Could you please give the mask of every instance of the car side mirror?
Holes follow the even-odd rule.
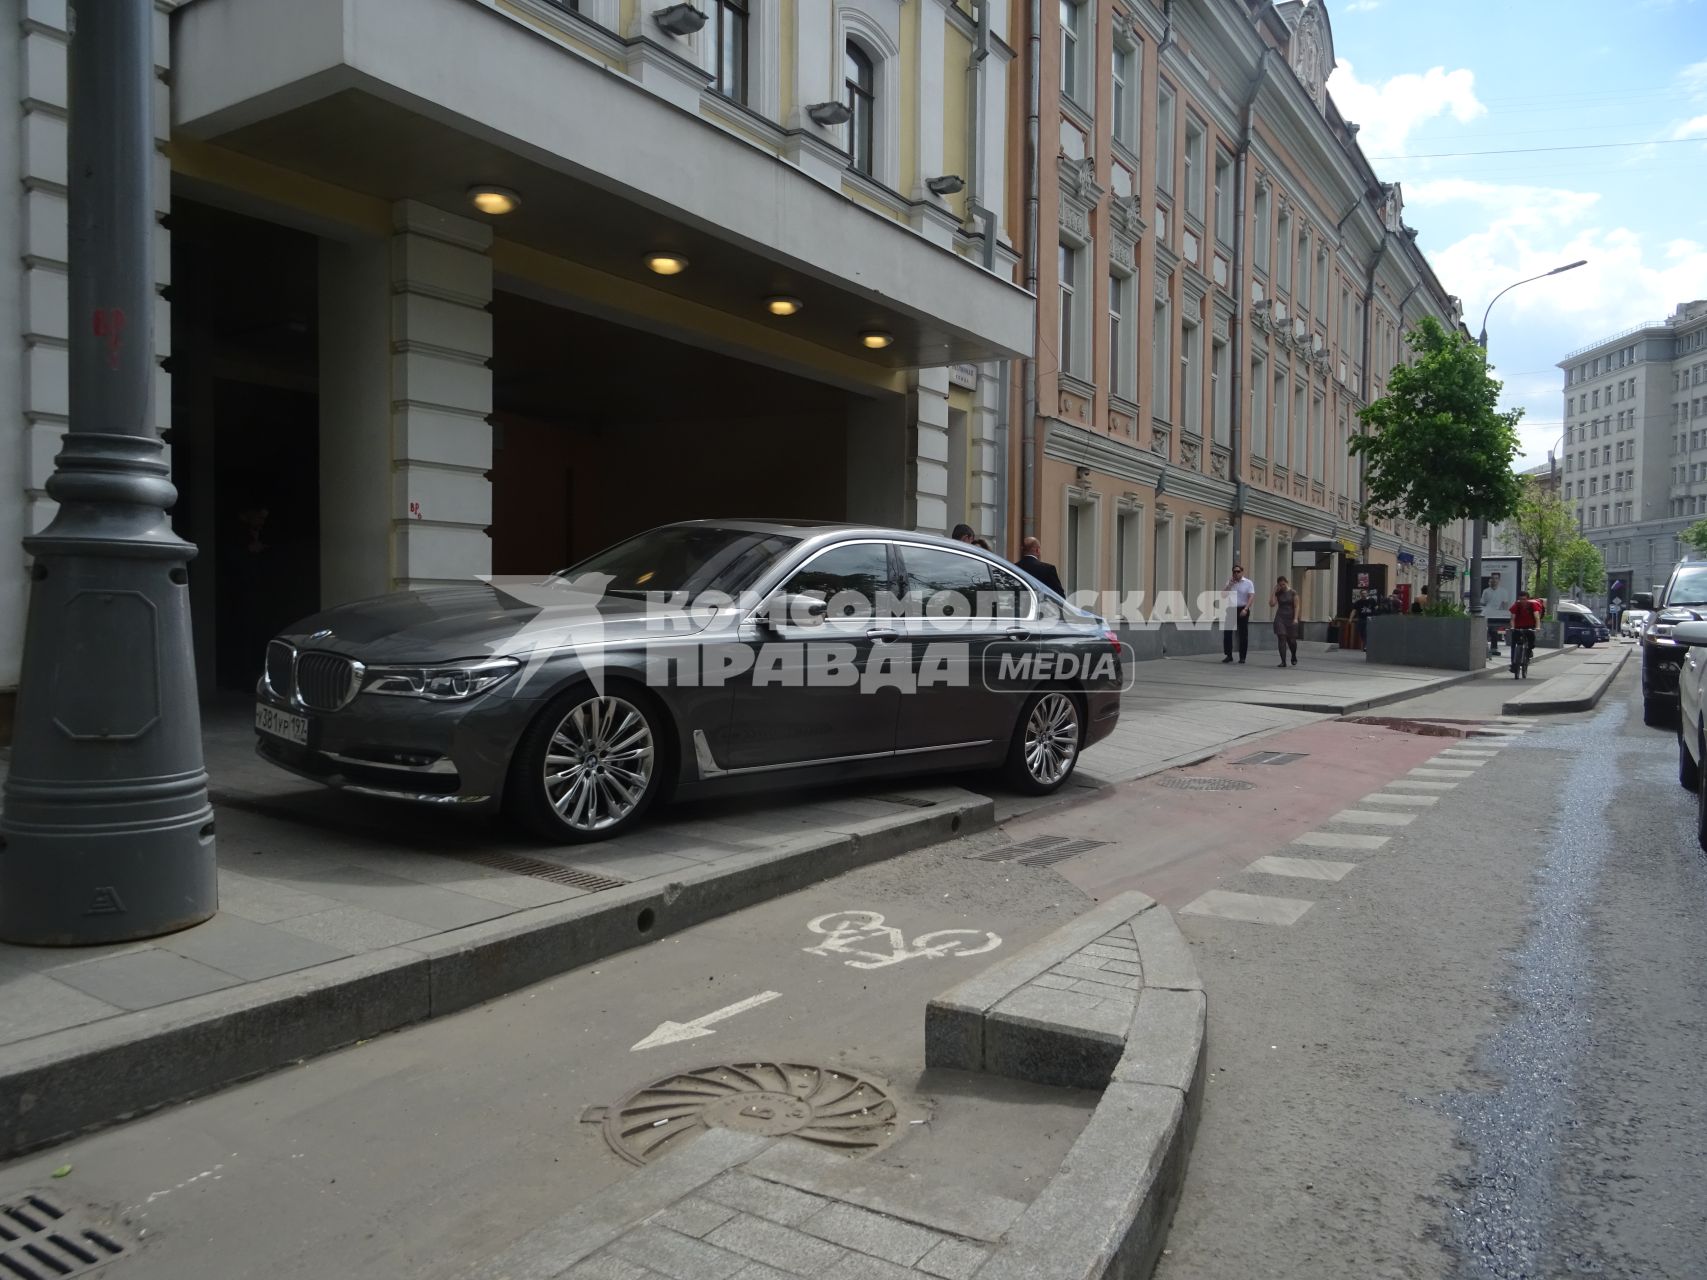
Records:
[[[764,611],[765,620],[772,630],[780,630],[786,626],[809,628],[823,626],[827,612],[827,603],[815,596],[791,593],[778,593],[767,605]]]
[[[1676,625],[1670,637],[1675,643],[1691,647],[1700,647],[1707,646],[1707,622],[1690,622]]]

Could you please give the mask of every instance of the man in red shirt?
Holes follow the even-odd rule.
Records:
[[[1530,598],[1527,592],[1520,588],[1516,599],[1509,609],[1512,631],[1511,638],[1515,643],[1521,634],[1523,642],[1527,644],[1530,654],[1533,655],[1538,624],[1544,612],[1543,602]],[[1516,643],[1509,645],[1514,671],[1517,664]]]

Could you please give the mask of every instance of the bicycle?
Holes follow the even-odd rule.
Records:
[[[1535,632],[1533,628],[1511,628],[1508,639],[1508,649],[1510,656],[1510,668],[1515,679],[1526,679],[1531,656],[1535,642]]]

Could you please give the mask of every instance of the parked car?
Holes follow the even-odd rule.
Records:
[[[548,839],[576,842],[618,835],[665,798],[951,769],[1000,768],[1012,786],[1032,794],[1052,793],[1070,778],[1082,750],[1114,730],[1125,662],[1116,633],[987,551],[931,535],[860,526],[728,520],[690,522],[653,529],[540,582],[488,583],[405,592],[327,610],[289,627],[269,645],[256,699],[257,752],[278,767],[350,791],[469,808],[502,808]]]
[[[1677,712],[1679,671],[1683,661],[1684,647],[1673,637],[1677,626],[1707,618],[1707,560],[1683,560],[1675,566],[1655,604],[1656,609],[1641,631],[1642,664],[1641,671],[1644,723],[1651,726],[1665,725]]]
[[[1651,616],[1651,610],[1630,608],[1623,611],[1620,617],[1620,634],[1627,637],[1639,638],[1646,623]]]
[[[1707,786],[1703,786],[1703,766],[1707,759],[1707,710],[1704,706],[1704,684],[1707,680],[1707,622],[1685,622],[1675,626],[1670,637],[1673,643],[1683,647],[1683,660],[1679,671],[1677,739],[1679,783],[1684,789],[1696,793],[1696,823],[1698,844],[1707,851]]]
[[[1585,647],[1592,647],[1597,643],[1611,640],[1611,633],[1606,624],[1587,607],[1573,601],[1560,601],[1557,606],[1558,619],[1563,625],[1562,641],[1566,645],[1576,644]]]

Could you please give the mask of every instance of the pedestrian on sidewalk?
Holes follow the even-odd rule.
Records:
[[[1223,596],[1226,603],[1222,620],[1224,648],[1224,663],[1232,663],[1235,633],[1237,638],[1239,663],[1245,663],[1248,649],[1250,607],[1256,591],[1254,583],[1244,577],[1242,567],[1235,564],[1232,568],[1230,577],[1223,589]]]
[[[1289,651],[1291,666],[1297,666],[1298,600],[1296,591],[1291,589],[1287,578],[1283,576],[1277,580],[1277,585],[1270,602],[1274,612],[1273,628],[1280,654],[1280,667],[1286,668]]]
[[[1021,556],[1013,563],[1048,588],[1064,598],[1066,593],[1055,565],[1041,559],[1041,542],[1034,536],[1027,536],[1021,542]]]
[[[964,523],[957,523],[950,534],[952,540],[969,544],[973,544],[977,541],[974,529],[968,524]]]

